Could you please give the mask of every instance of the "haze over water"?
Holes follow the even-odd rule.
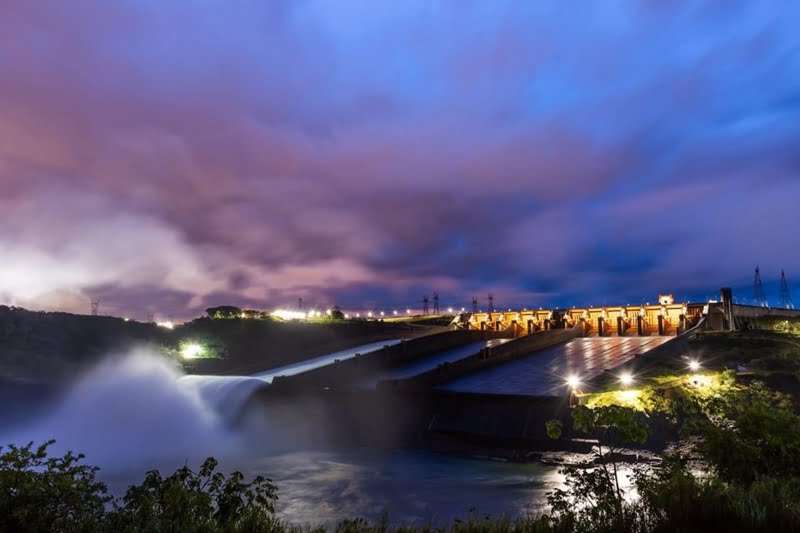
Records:
[[[250,377],[206,377],[184,376],[175,366],[160,355],[142,349],[107,359],[80,379],[54,403],[26,422],[0,427],[0,442],[21,444],[56,438],[53,454],[70,450],[87,454],[86,463],[101,466],[100,477],[119,496],[130,483],[139,483],[148,469],[157,468],[168,474],[186,463],[197,467],[207,455],[219,458],[223,472],[237,469],[249,476],[262,474],[273,479],[279,487],[278,511],[283,518],[300,523],[332,522],[357,515],[378,520],[386,510],[392,522],[436,520],[444,522],[467,515],[472,507],[484,514],[522,514],[540,509],[546,492],[559,480],[554,468],[533,464],[516,464],[452,457],[424,452],[369,449],[337,449],[309,442],[299,416],[294,427],[287,426],[285,415],[271,421],[269,412],[245,416],[241,425],[231,426],[234,407],[243,405],[247,395],[264,382]]]

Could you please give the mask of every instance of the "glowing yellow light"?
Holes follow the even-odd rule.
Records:
[[[636,399],[639,395],[640,391],[636,390],[625,390],[618,393],[621,399],[629,402]]]
[[[326,311],[326,315],[330,315],[332,314],[332,310],[331,309],[327,309]]]
[[[350,319],[350,315],[349,314],[345,314],[344,317],[346,319]]]
[[[694,360],[693,360],[689,362],[689,367],[691,371],[695,372],[699,370],[701,365],[698,361]]]
[[[369,311],[368,313],[368,317],[372,317],[373,315],[372,311]]]
[[[384,316],[384,312],[382,310],[380,313],[380,316]]]
[[[165,321],[167,322],[159,322],[158,321],[157,326],[166,328],[167,329],[174,329],[174,325],[173,322],[169,321]]]
[[[188,343],[181,348],[181,356],[185,359],[191,359],[199,357],[203,351],[203,347],[196,343]]]
[[[629,372],[623,372],[619,377],[620,383],[625,386],[629,386],[633,381],[633,377],[631,373]]]
[[[122,319],[126,322],[130,321],[131,320],[127,317],[126,317]]]
[[[356,317],[359,318],[360,318],[360,313],[356,313]]]

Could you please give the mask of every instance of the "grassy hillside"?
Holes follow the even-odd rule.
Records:
[[[220,358],[191,360],[190,370],[219,373],[252,372],[365,343],[394,338],[407,338],[438,331],[438,328],[408,322],[400,323],[353,321],[285,322],[266,319],[236,319],[224,320],[198,319],[170,330],[153,324],[128,321],[114,317],[77,315],[55,312],[35,312],[0,305],[0,381],[61,382],[69,379],[107,355],[123,352],[134,346],[149,345],[169,356],[177,356],[181,346],[187,343],[199,343],[208,349],[206,354]]]
[[[634,383],[626,387],[621,386],[617,376],[624,374],[622,369],[609,372],[595,380],[592,387],[596,392],[585,397],[588,405],[625,405],[646,410],[662,403],[664,398],[674,399],[686,397],[712,398],[723,388],[731,384],[723,378],[726,372],[742,386],[754,381],[762,382],[771,389],[789,395],[796,411],[800,413],[800,319],[773,318],[760,319],[753,329],[731,332],[702,332],[689,343],[687,352],[681,358],[653,351],[627,365],[633,372]],[[689,367],[695,361],[698,366],[695,371]]]

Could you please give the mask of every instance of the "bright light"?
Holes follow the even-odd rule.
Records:
[[[360,316],[360,313],[356,313],[356,317],[359,318],[360,318],[361,314]]]
[[[244,319],[245,317],[246,319],[246,315],[245,313],[241,313],[240,316],[240,318]]]
[[[382,310],[380,313],[380,316],[384,317],[382,316],[384,316],[384,312]]]
[[[274,316],[284,320],[299,320],[307,318],[304,312],[299,311],[295,311],[282,309],[278,309],[272,312],[272,316]]]
[[[173,322],[169,321],[165,321],[167,322],[159,322],[158,321],[157,326],[166,328],[167,329],[174,329],[174,325]]]
[[[393,313],[396,317],[398,315],[398,311],[396,309],[395,311],[394,309]]]
[[[185,359],[191,359],[199,357],[203,351],[203,347],[196,343],[190,343],[184,345],[181,349],[181,356]]]
[[[448,308],[448,313],[453,313],[453,308],[451,307]]]
[[[629,386],[633,381],[633,377],[631,373],[629,372],[623,372],[619,377],[620,383],[624,386]]]
[[[344,318],[349,320],[350,319],[350,315],[349,314],[345,314],[344,317]]]
[[[130,318],[126,317],[122,319],[126,322],[130,321]]]
[[[691,360],[689,364],[689,369],[694,372],[699,371],[700,367],[701,366],[699,362],[695,360]]]
[[[463,306],[461,309],[462,314],[463,313],[465,312],[465,308]]]
[[[576,375],[570,375],[567,379],[567,384],[572,390],[577,389],[580,384],[580,380],[578,376]]]
[[[330,315],[332,314],[332,310],[331,309],[327,309],[326,311],[326,315]]]
[[[410,309],[406,309],[406,313],[409,314],[411,314],[411,310]]]
[[[369,316],[367,317],[371,317],[373,316],[373,312],[371,311],[369,311],[367,315]]]

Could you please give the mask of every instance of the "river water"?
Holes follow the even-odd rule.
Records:
[[[534,464],[516,464],[400,450],[338,449],[313,446],[296,437],[291,417],[282,416],[279,422],[263,418],[234,429],[230,426],[231,402],[242,402],[243,391],[250,392],[265,382],[256,376],[215,380],[188,378],[158,354],[139,350],[109,358],[78,381],[51,404],[28,416],[22,411],[0,423],[0,444],[57,439],[51,452],[60,454],[67,450],[86,453],[87,462],[101,467],[100,476],[118,496],[129,484],[141,482],[147,469],[158,468],[166,474],[187,463],[198,466],[207,455],[219,458],[222,471],[240,470],[248,476],[262,474],[275,480],[279,490],[278,511],[283,518],[299,524],[329,523],[357,516],[378,520],[387,511],[391,523],[446,523],[457,517],[464,517],[473,509],[480,513],[522,515],[542,509],[546,493],[561,481],[555,468]],[[6,402],[6,408],[22,409],[20,403]]]

